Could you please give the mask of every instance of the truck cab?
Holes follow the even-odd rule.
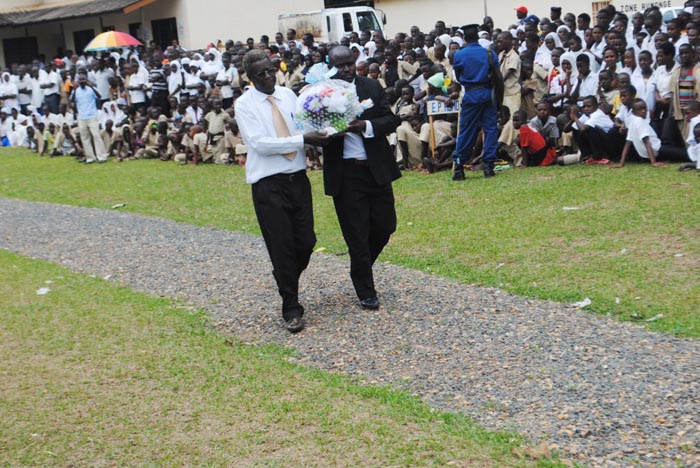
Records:
[[[366,30],[383,32],[383,25],[386,21],[383,14],[369,7],[344,7],[340,8],[330,8],[304,13],[278,15],[278,31],[283,32],[289,29],[296,29],[298,38],[306,33],[312,33],[317,42],[330,42],[337,41],[353,32],[360,32]]]

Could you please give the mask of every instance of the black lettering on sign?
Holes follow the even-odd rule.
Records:
[[[637,4],[623,4],[625,5],[620,5],[617,7],[619,12],[620,11],[626,13],[630,12],[634,12],[638,11],[638,9]]]

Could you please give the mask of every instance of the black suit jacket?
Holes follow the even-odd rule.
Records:
[[[386,98],[385,92],[378,81],[357,75],[355,79],[355,84],[360,101],[371,98],[374,104],[361,115],[360,119],[370,121],[374,131],[374,138],[363,138],[364,145],[367,155],[369,168],[376,183],[382,185],[398,179],[401,175],[393,153],[387,140],[386,136],[394,132],[401,121],[392,112]],[[323,164],[325,195],[335,196],[339,194],[343,179],[343,156],[344,138],[339,138],[325,147]]]

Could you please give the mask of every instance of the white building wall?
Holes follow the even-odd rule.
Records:
[[[277,16],[284,13],[298,13],[316,10],[323,8],[323,0],[272,1],[268,0],[239,1],[225,0],[179,0],[187,4],[189,17],[187,22],[190,30],[191,48],[200,48],[211,42],[231,40],[245,42],[246,38],[252,37],[257,43],[261,35],[266,34],[272,41],[277,30]]]
[[[494,20],[495,26],[502,29],[516,21],[516,15],[514,9],[522,5],[526,6],[531,14],[535,14],[541,18],[550,14],[550,7],[554,5],[562,7],[562,15],[569,11],[577,15],[583,12],[591,13],[591,2],[570,0],[501,0],[497,1],[489,0],[432,0],[428,1],[418,0],[375,0],[375,8],[383,10],[387,18],[386,32],[391,37],[398,32],[408,32],[412,25],[418,25],[421,30],[426,32],[432,30],[436,20],[444,20],[448,26],[459,26],[475,23],[481,24],[484,16],[491,16]]]

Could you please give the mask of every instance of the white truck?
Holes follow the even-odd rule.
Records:
[[[316,42],[329,42],[338,41],[343,37],[354,31],[358,33],[365,30],[378,31],[383,31],[383,25],[387,23],[384,13],[369,7],[343,7],[341,8],[331,8],[296,14],[283,14],[278,16],[278,30],[284,34],[288,29],[296,29],[298,40],[306,33],[312,33]]]

